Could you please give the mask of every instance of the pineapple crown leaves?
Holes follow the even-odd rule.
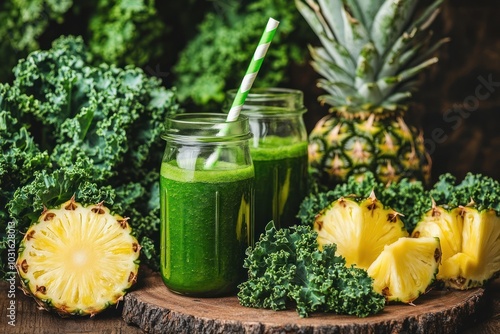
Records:
[[[447,38],[442,39],[431,45],[432,32],[428,29],[437,16],[442,0],[436,0],[417,17],[413,18],[418,0],[317,0],[295,0],[296,7],[318,37],[321,45],[317,47],[309,46],[313,69],[324,78],[317,85],[328,93],[317,98],[321,103],[331,105],[333,111],[344,113],[357,112],[363,110],[379,114],[389,111],[405,110],[405,103],[416,89],[419,82],[416,77],[421,72],[439,60],[431,55],[442,45],[447,42]]]

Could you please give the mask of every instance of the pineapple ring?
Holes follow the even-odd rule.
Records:
[[[126,291],[136,282],[139,263],[140,246],[135,237],[131,235],[131,229],[126,219],[116,215],[111,215],[109,209],[100,204],[83,207],[72,198],[57,209],[45,210],[36,222],[29,228],[20,245],[17,268],[23,290],[29,295],[33,296],[39,305],[48,310],[54,310],[62,316],[73,315],[94,315],[121,300]]]

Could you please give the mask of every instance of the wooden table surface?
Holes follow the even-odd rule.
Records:
[[[0,333],[25,334],[54,334],[63,333],[67,334],[78,333],[113,334],[132,334],[143,333],[139,328],[125,323],[121,316],[121,307],[113,308],[105,311],[92,318],[87,317],[67,318],[62,318],[55,314],[50,313],[44,310],[39,310],[35,302],[24,294],[21,290],[16,290],[14,299],[9,292],[9,283],[2,281],[0,284],[0,308],[1,312],[0,327]],[[489,292],[488,297],[483,305],[480,317],[482,318],[480,322],[464,329],[463,334],[496,334],[500,333],[500,279],[496,279],[488,288]],[[9,325],[9,314],[13,314],[15,321],[15,326]],[[12,313],[9,308],[13,300],[15,303],[15,309]]]
[[[77,333],[100,334],[135,334],[144,333],[138,327],[126,324],[121,317],[121,307],[116,308],[112,307],[93,317],[80,317],[62,318],[56,314],[51,313],[44,310],[39,310],[37,305],[33,299],[25,295],[21,290],[17,289],[14,299],[9,293],[10,285],[3,280],[0,284],[0,308],[1,312],[0,327],[0,334],[70,334]],[[15,318],[15,326],[9,325],[9,321],[12,321],[8,317],[10,313],[13,313]],[[13,299],[15,302],[15,310],[11,312],[9,308]]]

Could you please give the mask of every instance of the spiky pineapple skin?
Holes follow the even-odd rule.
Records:
[[[427,185],[430,180],[431,160],[425,149],[422,133],[407,125],[402,117],[379,120],[374,118],[360,119],[350,119],[331,115],[327,115],[318,122],[309,135],[309,143],[308,152],[311,177],[319,184],[331,188],[337,184],[346,182],[351,175],[361,179],[366,172],[372,172],[379,181],[385,184],[398,181],[403,178],[422,182]]]
[[[384,250],[370,266],[367,270],[369,276],[374,280],[373,284],[374,290],[384,295],[387,302],[394,302],[411,303],[421,295],[427,292],[430,286],[435,282],[441,260],[442,253],[439,238],[427,237],[421,239],[404,237],[391,244],[386,246]],[[415,268],[421,271],[413,270]]]
[[[452,208],[445,208],[434,204],[432,209],[425,213],[421,220],[417,225],[412,233],[412,237],[427,237],[432,236],[439,237],[443,246],[443,257],[437,277],[446,287],[461,290],[484,286],[488,281],[500,273],[500,218],[497,212],[491,209],[477,210],[472,202],[470,205]]]
[[[38,220],[29,227],[19,246],[16,267],[20,280],[21,288],[25,294],[32,297],[41,308],[58,314],[63,317],[72,316],[94,316],[110,306],[114,305],[121,301],[125,293],[136,283],[139,266],[140,245],[132,234],[131,228],[126,219],[118,215],[112,215],[108,209],[102,203],[84,207],[75,201],[74,197],[57,208],[46,210],[41,214]],[[85,231],[87,223],[96,225],[105,222],[111,221],[114,225],[104,224],[96,229],[102,228],[101,234],[95,232],[89,240],[81,239],[82,244],[87,245],[83,249],[94,249],[92,241],[102,237],[106,238],[106,233],[117,235],[122,235],[124,239],[117,248],[98,254],[97,259],[88,263],[81,269],[91,271],[103,259],[125,260],[123,266],[126,270],[112,272],[113,262],[109,263],[109,267],[94,275],[93,279],[102,283],[97,286],[92,286],[96,291],[110,289],[110,292],[99,295],[99,300],[87,301],[75,300],[56,300],[50,296],[63,294],[59,291],[52,290],[50,277],[44,282],[44,274],[55,268],[40,267],[40,263],[51,260],[49,256],[55,256],[52,252],[58,245],[53,244],[68,242],[68,239],[77,240],[80,236],[71,234],[71,230],[61,231],[66,218],[73,224],[82,224],[81,230]],[[111,275],[117,275],[117,277],[111,277],[123,283],[115,286],[109,286],[112,282],[107,281],[99,275],[106,270],[109,275],[111,267]],[[48,247],[40,247],[40,240],[47,236],[53,237],[54,243]],[[59,278],[66,281],[68,289],[82,290],[82,286],[70,286],[70,276]],[[125,252],[124,258],[112,256]],[[91,222],[85,220],[86,213],[90,216]],[[57,232],[65,233],[65,236],[58,235]],[[57,252],[64,255],[64,249]],[[85,307],[80,306],[85,303]],[[106,245],[102,246],[106,249]]]
[[[337,247],[336,254],[344,257],[348,266],[353,265],[366,270],[383,250],[385,246],[399,239],[408,235],[403,223],[400,218],[400,214],[389,208],[384,207],[383,203],[377,200],[373,192],[369,198],[362,200],[354,198],[341,198],[332,203],[317,215],[313,227],[318,234],[317,238],[320,249],[326,244],[336,243]]]

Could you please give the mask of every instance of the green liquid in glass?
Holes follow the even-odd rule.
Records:
[[[255,170],[255,240],[257,241],[261,233],[263,233],[266,226],[272,219],[277,227],[287,227],[298,223],[296,216],[307,191],[307,142],[293,142],[293,138],[285,137],[268,136],[259,142],[259,147],[251,147],[251,154]]]
[[[253,235],[251,220],[251,205],[254,177],[253,166],[222,170],[201,170],[193,171],[182,169],[172,163],[162,163],[160,182],[160,198],[162,202],[161,223],[161,272],[164,282],[172,291],[183,294],[201,296],[212,296],[228,294],[234,292],[238,283],[245,279],[245,271],[242,267],[246,249],[251,243]]]

